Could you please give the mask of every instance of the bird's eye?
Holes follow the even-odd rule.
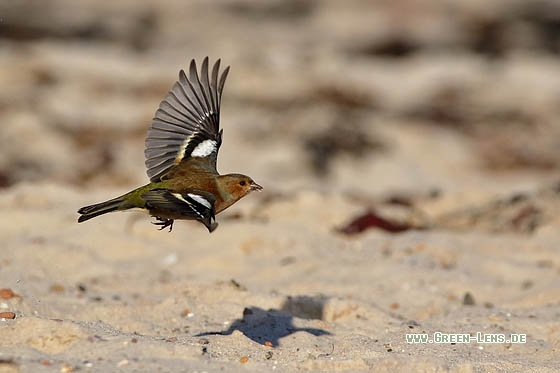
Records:
[[[244,186],[246,185],[246,182],[245,181],[241,181],[240,180],[239,185]]]

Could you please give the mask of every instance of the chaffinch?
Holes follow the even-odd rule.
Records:
[[[194,59],[190,63],[189,78],[182,69],[179,74],[179,79],[161,102],[149,129],[145,143],[145,162],[150,183],[114,199],[78,209],[79,223],[109,212],[138,208],[145,209],[158,220],[152,224],[160,225],[160,230],[168,227],[171,232],[175,219],[196,220],[204,224],[210,233],[218,226],[214,216],[224,210],[252,191],[259,191],[263,189],[248,176],[240,174],[219,175],[216,168],[217,154],[222,141],[222,131],[219,126],[221,96],[225,81],[229,71],[229,66],[219,75],[220,59],[215,63],[209,77],[208,56],[203,60],[200,77]]]

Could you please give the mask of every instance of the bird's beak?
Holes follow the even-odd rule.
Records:
[[[263,190],[263,187],[253,181],[252,181],[250,185],[252,191],[259,191],[259,192]]]

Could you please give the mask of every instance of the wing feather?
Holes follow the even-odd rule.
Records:
[[[198,190],[183,191],[182,193],[174,193],[165,189],[153,189],[143,194],[142,197],[146,202],[149,210],[154,212],[157,217],[157,210],[161,210],[179,215],[184,219],[190,219],[202,222],[211,232],[215,227],[215,219],[214,204],[216,199],[211,193]]]
[[[198,115],[192,112],[190,108],[183,102],[181,98],[178,97],[177,93],[172,89],[169,93],[169,104],[173,106],[174,109],[178,111],[192,123],[194,124],[198,123]]]
[[[221,97],[224,85],[229,71],[229,66],[220,73],[220,60],[215,61],[210,74],[208,56],[203,60],[199,76],[195,60],[191,61],[189,67],[189,77],[182,69],[179,73],[179,77],[159,106],[152,121],[146,140],[145,156],[148,176],[152,182],[160,181],[175,166],[192,157],[201,157],[207,159],[210,168],[215,169],[218,149],[221,143],[221,132],[219,125]],[[207,139],[212,142],[203,144]]]
[[[152,123],[152,128],[148,132],[148,136],[152,135],[157,138],[158,134],[163,133],[162,136],[169,136],[173,135],[174,137],[177,135],[189,136],[197,127],[191,126],[179,127],[168,121],[157,120]]]

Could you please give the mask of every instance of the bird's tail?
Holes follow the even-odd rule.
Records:
[[[78,210],[78,213],[82,215],[78,218],[78,222],[83,222],[100,215],[115,211],[124,208],[123,203],[125,200],[125,196],[121,196],[107,201],[92,205],[83,207]]]

